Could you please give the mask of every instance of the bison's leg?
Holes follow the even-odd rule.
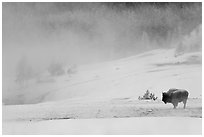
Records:
[[[178,102],[174,102],[173,104],[175,110],[178,105]]]
[[[187,99],[185,99],[183,100],[184,108],[185,110],[186,106]]]

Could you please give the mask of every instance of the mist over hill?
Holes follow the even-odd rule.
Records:
[[[3,9],[3,75],[15,75],[16,64],[24,55],[32,67],[37,72],[46,69],[50,63],[54,61],[66,64],[82,64],[93,63],[121,58],[137,54],[151,49],[176,47],[181,40],[187,35],[188,35],[202,23],[202,3],[21,3],[11,3],[3,2]]]

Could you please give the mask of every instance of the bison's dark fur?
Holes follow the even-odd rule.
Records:
[[[183,102],[184,104],[184,109],[186,108],[186,104],[188,97],[189,94],[188,91],[187,91],[183,89],[169,89],[169,91],[165,92],[162,93],[162,100],[165,104],[168,103],[172,103],[175,109],[177,107],[179,102]]]

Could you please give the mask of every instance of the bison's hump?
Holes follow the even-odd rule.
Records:
[[[187,91],[183,89],[177,89],[173,88],[175,89],[171,88],[173,89],[168,89],[170,90],[162,95],[166,96],[168,98],[178,98],[176,97],[183,98],[184,96],[184,98],[188,97],[188,93],[189,95],[188,91]]]
[[[177,99],[181,100],[189,98],[188,97],[188,93],[189,95],[188,91],[184,90],[178,90],[174,92],[171,94],[172,99]]]

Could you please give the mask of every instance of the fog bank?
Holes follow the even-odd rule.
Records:
[[[168,48],[173,46],[185,36],[189,34],[196,27],[201,24],[202,17],[201,8],[201,3],[9,3],[3,2],[3,74],[14,74],[17,62],[25,55],[28,61],[35,71],[44,70],[52,61],[60,62],[66,64],[77,64],[92,63],[111,60],[119,58],[125,57],[156,48]]]

